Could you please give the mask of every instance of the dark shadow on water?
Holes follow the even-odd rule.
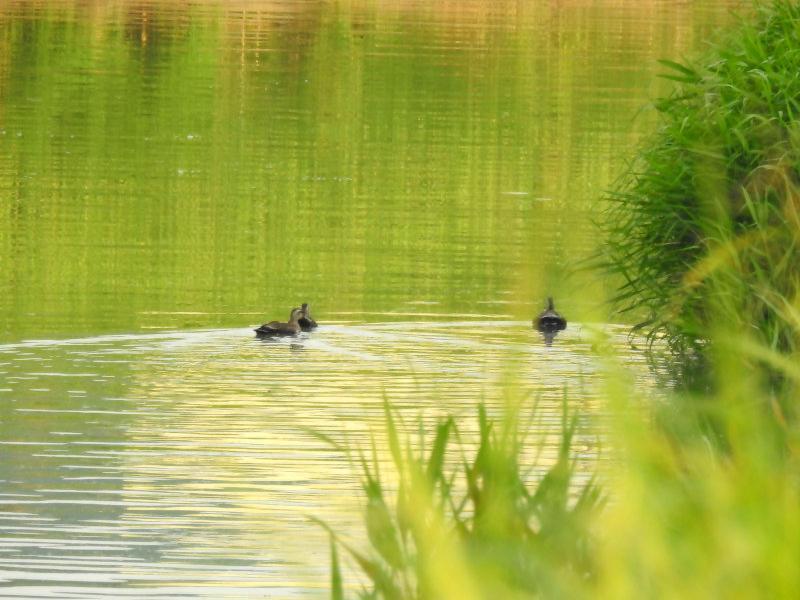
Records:
[[[286,346],[293,351],[302,351],[306,349],[304,342],[307,336],[300,334],[290,336],[286,335],[262,336],[264,335],[256,335],[254,341],[267,345]]]
[[[552,346],[554,340],[557,336],[559,330],[555,329],[539,329],[546,346]]]

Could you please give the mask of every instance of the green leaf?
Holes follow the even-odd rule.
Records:
[[[336,543],[334,536],[330,534],[331,562],[331,600],[344,600],[343,585],[341,572]]]
[[[386,420],[389,446],[391,454],[398,472],[402,472],[403,462],[400,443],[396,425],[392,413],[391,407],[387,397],[384,394],[384,409]]]
[[[451,416],[445,422],[438,425],[436,434],[427,467],[427,476],[430,482],[434,482],[441,477],[445,454],[450,430],[453,424],[453,420]]]
[[[353,557],[367,576],[371,579],[377,591],[381,593],[386,600],[401,600],[403,595],[400,589],[383,567],[376,561],[370,559],[348,546],[347,550]]]
[[[381,593],[386,600],[400,600],[404,597],[401,591],[390,575],[377,561],[370,559],[347,544],[340,539],[338,537],[328,524],[318,518],[311,516],[310,520],[316,523],[325,529],[332,537],[337,542],[342,545],[356,561],[362,570],[372,581],[377,591]]]
[[[384,501],[382,495],[373,494],[369,499],[366,510],[366,523],[369,540],[380,556],[391,566],[395,569],[402,569],[405,563],[402,549],[398,540],[397,531],[387,506]]]
[[[336,450],[347,453],[348,449],[336,441],[328,435],[312,429],[305,427],[301,427],[300,429],[305,432],[330,446]]]
[[[659,59],[657,62],[662,65],[677,71],[688,77],[699,78],[698,72],[688,66],[671,60],[665,59]]]

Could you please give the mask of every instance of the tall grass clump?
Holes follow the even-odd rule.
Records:
[[[661,126],[634,159],[612,192],[604,224],[610,242],[604,265],[621,278],[615,298],[618,308],[639,315],[640,325],[652,338],[664,337],[676,353],[688,358],[706,355],[713,305],[728,304],[729,326],[788,356],[796,354],[798,343],[800,262],[797,258],[800,231],[800,4],[781,0],[758,8],[753,23],[741,23],[731,35],[716,43],[702,61],[681,64],[662,60],[676,86],[672,94],[656,102]]]
[[[491,419],[483,406],[479,406],[477,442],[466,452],[452,417],[438,423],[432,441],[415,445],[403,436],[394,411],[386,404],[387,437],[393,471],[390,477],[382,477],[374,442],[371,460],[359,455],[366,503],[364,520],[370,548],[362,549],[341,539],[337,533],[324,524],[332,536],[332,598],[344,598],[339,548],[343,548],[370,581],[360,596],[368,598],[402,599],[431,598],[523,598],[538,595],[572,597],[595,575],[588,524],[594,521],[603,501],[592,477],[577,481],[571,450],[578,419],[567,414],[565,401],[558,455],[538,478],[520,460],[525,441],[525,424],[516,409],[510,408],[502,419]],[[454,453],[459,458],[449,467],[448,456]]]
[[[595,525],[603,533],[599,544],[596,596],[612,598],[795,598],[800,587],[800,424],[786,416],[785,407],[800,404],[800,386],[782,386],[779,392],[763,384],[763,363],[784,380],[800,384],[800,366],[758,336],[739,330],[732,309],[742,305],[734,299],[735,290],[722,287],[734,277],[721,266],[713,278],[721,300],[709,308],[709,361],[716,374],[715,386],[702,392],[675,389],[658,402],[643,397],[617,377],[610,378],[606,398],[614,416],[609,434],[610,465],[605,481],[612,502]],[[800,334],[800,327],[794,324],[792,334]],[[714,428],[702,426],[710,420]]]

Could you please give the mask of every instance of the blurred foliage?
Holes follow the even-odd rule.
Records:
[[[457,426],[452,418],[439,422],[434,438],[417,444],[401,443],[401,431],[408,430],[387,407],[387,435],[394,472],[380,476],[380,455],[373,444],[371,461],[359,455],[364,477],[366,549],[341,538],[331,527],[333,598],[344,598],[350,587],[336,547],[341,547],[366,578],[367,586],[358,595],[363,598],[690,598],[726,597],[794,599],[800,582],[800,432],[796,424],[783,418],[781,406],[800,402],[796,387],[769,394],[759,380],[761,361],[770,361],[785,378],[800,382],[800,368],[760,341],[740,337],[723,313],[713,317],[714,367],[721,382],[714,391],[701,394],[680,390],[655,397],[643,396],[634,386],[629,370],[612,353],[613,346],[599,339],[596,345],[607,365],[604,449],[590,474],[575,470],[577,418],[565,414],[557,456],[540,477],[531,477],[530,465],[540,465],[537,444],[524,438],[529,425],[513,407],[499,420],[489,419],[480,407],[478,444],[469,459],[462,448],[460,466],[453,467],[446,459]]]
[[[438,423],[433,440],[416,449],[410,441],[403,442],[395,411],[386,404],[387,439],[394,471],[390,477],[380,475],[380,461],[374,447],[371,462],[361,455],[366,503],[364,520],[370,547],[366,552],[340,539],[333,530],[332,573],[334,597],[342,596],[340,563],[334,546],[341,543],[371,582],[361,596],[369,598],[513,598],[542,593],[564,596],[577,592],[585,581],[595,576],[593,540],[588,527],[596,518],[604,500],[594,480],[577,477],[571,450],[578,424],[576,415],[568,415],[565,400],[560,444],[551,464],[535,477],[520,462],[524,442],[519,407],[510,406],[500,420],[489,418],[483,405],[479,407],[477,445],[457,445],[458,431],[452,417]],[[460,450],[460,465],[448,467],[447,457]]]

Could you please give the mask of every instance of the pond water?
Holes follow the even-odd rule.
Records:
[[[585,322],[598,319],[606,283],[569,266],[598,250],[591,219],[630,149],[654,121],[645,102],[660,89],[657,58],[689,55],[730,18],[731,0],[700,2],[666,0],[482,1],[70,1],[7,0],[0,5],[0,588],[7,597],[325,597],[328,562],[326,536],[306,518],[318,515],[357,537],[358,473],[307,430],[362,442],[381,424],[384,395],[409,416],[473,418],[478,400],[499,407],[505,380],[543,399],[541,427],[557,419],[564,385],[575,391],[570,400],[593,411],[599,369]],[[311,334],[273,341],[255,340],[251,327],[286,316],[299,302],[309,302],[322,326]],[[548,348],[529,324],[549,293],[573,322]],[[644,386],[653,384],[641,352],[629,346],[623,326],[603,325]]]

